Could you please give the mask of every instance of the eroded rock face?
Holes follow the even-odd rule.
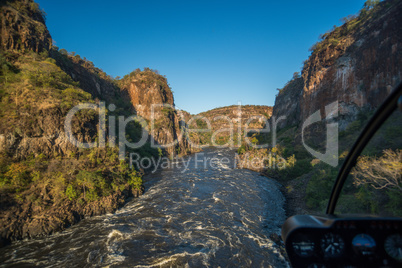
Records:
[[[300,77],[294,80],[293,80],[281,90],[278,94],[275,100],[275,105],[274,105],[272,114],[278,128],[282,128],[286,126],[290,126],[297,125],[300,120],[300,115],[301,111],[300,104],[302,95],[303,85],[303,78]]]
[[[120,85],[123,92],[127,92],[137,115],[145,119],[147,124],[146,129],[156,144],[163,146],[170,156],[182,155],[195,151],[188,142],[184,135],[187,127],[181,113],[175,109],[173,94],[168,85],[166,78],[150,70],[143,71],[136,71],[121,81]]]
[[[3,50],[22,50],[26,49],[34,51],[38,53],[51,48],[52,40],[49,32],[46,27],[43,15],[37,4],[30,0],[24,1],[10,1],[11,5],[0,5],[0,48]]]
[[[130,84],[128,90],[131,100],[132,104],[134,105],[138,115],[140,115],[150,121],[153,116],[157,120],[164,117],[160,112],[162,106],[158,106],[161,104],[167,104],[166,108],[174,108],[174,101],[172,92],[168,88],[167,84],[163,85],[158,85],[152,81],[150,85],[147,85],[139,80],[133,79]],[[157,104],[153,106],[152,104]]]
[[[72,144],[65,131],[66,112],[58,108],[50,108],[48,109],[34,109],[29,113],[20,114],[14,125],[2,125],[0,128],[0,152],[6,152],[11,155],[16,160],[23,160],[30,156],[37,156],[41,154],[47,157],[65,156],[72,152],[76,152],[79,148]],[[97,127],[98,121],[97,117],[84,117],[79,119],[74,118],[71,124],[71,130],[77,141],[86,143],[93,142],[97,134]]]
[[[325,119],[325,106],[338,100],[339,116],[339,130],[345,129],[349,123],[356,119],[357,114],[364,109],[368,110],[376,108],[381,104],[391,91],[402,79],[402,29],[398,25],[402,25],[402,1],[387,1],[379,4],[373,15],[352,31],[350,22],[325,35],[328,42],[318,49],[314,50],[304,65],[301,78],[293,79],[276,98],[273,113],[275,117],[283,116],[287,118],[277,123],[280,128],[285,126],[300,125],[311,115],[318,110],[322,111],[321,116]]]
[[[363,108],[372,109],[379,106],[402,78],[402,29],[398,25],[402,25],[402,1],[392,1],[392,6],[388,2],[380,3],[379,10],[356,31],[349,35],[338,37],[339,41],[337,45],[328,46],[317,53],[313,53],[305,64],[302,74],[304,83],[301,101],[301,115],[300,120],[302,121],[319,109],[323,115],[325,106],[335,101],[339,102],[339,114],[346,123],[355,119],[357,113]],[[332,38],[333,32],[326,38]],[[343,24],[342,29],[348,26]],[[343,123],[342,128],[347,125]]]

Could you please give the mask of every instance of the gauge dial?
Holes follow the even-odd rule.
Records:
[[[293,239],[292,246],[295,253],[301,257],[309,257],[313,255],[314,253],[315,248],[315,244],[308,236],[299,234]]]
[[[359,254],[363,256],[369,256],[374,254],[376,247],[376,243],[375,241],[370,235],[366,234],[358,234],[360,235],[356,235],[352,241],[352,244],[355,251]]]
[[[343,252],[345,247],[344,240],[338,234],[328,233],[326,234],[325,234],[321,240],[321,248],[324,255],[324,257],[331,258],[337,257],[341,255],[342,255]]]
[[[384,243],[384,247],[387,254],[396,260],[400,262],[402,262],[402,236],[398,234],[394,234],[387,237]]]

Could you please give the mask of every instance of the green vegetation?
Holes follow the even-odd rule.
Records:
[[[56,159],[48,158],[41,154],[37,156],[32,155],[26,160],[17,162],[12,158],[4,154],[0,155],[0,190],[3,194],[8,194],[12,196],[18,195],[21,203],[28,199],[43,203],[46,198],[52,203],[56,205],[68,201],[79,204],[83,204],[98,200],[102,197],[105,197],[117,192],[126,191],[131,189],[140,190],[142,186],[141,174],[136,171],[129,168],[126,162],[118,160],[118,150],[115,148],[105,148],[103,149],[96,148],[89,150],[82,150],[73,157],[66,157],[62,159]]]
[[[401,215],[400,204],[402,200],[401,161],[402,157],[400,149],[402,145],[401,112],[397,110],[383,125],[366,148],[356,167],[353,177],[348,178],[337,207],[337,213],[369,213],[391,215]],[[296,126],[288,126],[277,131],[277,145],[273,148],[256,150],[244,143],[238,150],[238,154],[248,156],[251,160],[255,157],[262,158],[270,154],[277,160],[281,158],[286,168],[280,168],[272,166],[267,162],[263,163],[265,167],[264,174],[279,181],[290,191],[295,190],[295,185],[299,185],[298,190],[300,195],[304,196],[305,208],[312,213],[324,213],[339,169],[354,142],[375,111],[364,109],[357,114],[356,120],[349,123],[345,130],[339,132],[339,149],[340,153],[338,166],[334,168],[312,157],[300,143],[297,139],[298,130]],[[259,134],[252,137],[256,144],[265,144],[271,141],[271,135]],[[320,139],[313,136],[306,138],[307,144]],[[319,151],[325,144],[313,142]],[[299,182],[304,181],[301,187]],[[383,148],[389,148],[385,152]]]
[[[315,168],[314,172],[312,176],[307,185],[306,192],[306,204],[309,209],[322,213],[325,213],[325,210],[328,203],[331,192],[333,186],[338,172],[338,168],[333,168],[325,164],[318,164]]]
[[[367,0],[360,11],[358,15],[350,15],[346,17],[341,20],[344,24],[338,27],[335,24],[331,30],[324,34],[320,35],[320,40],[309,49],[313,54],[318,54],[323,51],[328,47],[336,47],[343,44],[348,43],[347,39],[354,33],[359,30],[360,26],[362,26],[364,22],[376,16],[376,11],[378,11],[378,4],[381,2],[378,0]]]
[[[74,52],[69,52],[64,49],[60,49],[54,45],[50,51],[50,56],[56,61],[57,65],[62,67],[64,69],[73,69],[74,66],[79,66],[83,67],[83,69],[96,77],[104,80],[117,86],[117,81],[110,76],[105,73],[101,68],[95,67],[94,63],[85,58],[86,57],[82,58]]]
[[[378,157],[364,155],[360,157],[354,169],[351,174],[353,175],[353,185],[359,190],[356,193],[356,189],[347,190],[343,193],[346,197],[357,199],[362,206],[361,210],[370,213],[396,215],[400,215],[401,210],[399,206],[394,206],[397,204],[401,204],[402,198],[402,150],[397,150],[388,149],[383,151],[382,155]],[[385,208],[385,210],[380,211],[380,208]]]
[[[6,5],[10,6],[17,10],[20,14],[30,17],[34,17],[34,14],[40,14],[45,21],[46,18],[46,12],[42,9],[41,9],[37,3],[33,2],[29,2],[28,4],[21,1],[12,1],[8,0],[7,2],[6,0]]]
[[[54,115],[59,113],[66,114],[69,109],[81,102],[94,102],[91,95],[79,88],[79,84],[58,67],[53,59],[48,57],[47,53],[37,54],[33,52],[17,54],[4,53],[0,55],[0,59],[2,67],[0,79],[2,86],[0,93],[0,121],[3,122],[0,127],[3,132],[16,132],[20,134],[30,132],[39,133],[43,131],[38,123],[43,117]],[[91,110],[81,110],[78,115],[83,119],[90,120],[95,119],[95,113]],[[15,61],[14,57],[18,57]]]
[[[122,87],[128,83],[134,82],[134,83],[143,88],[148,88],[154,85],[155,84],[160,87],[160,89],[166,93],[173,93],[171,89],[168,85],[167,80],[165,76],[160,75],[158,70],[154,70],[147,67],[145,67],[142,72],[140,68],[138,68],[129,74],[124,76],[121,80],[118,81],[118,84]]]
[[[102,100],[106,102],[106,108],[110,104],[114,104],[116,108],[114,111],[107,111],[108,115],[116,117],[121,116],[127,117],[132,116],[135,112],[129,99],[120,92],[119,85],[124,84],[128,80],[122,80],[114,79],[99,68],[95,67],[93,63],[85,58],[82,58],[74,52],[67,52],[67,50],[53,47],[50,53],[53,58],[56,59],[56,63],[66,69],[70,69],[77,65],[82,67],[97,78],[112,84],[115,88],[115,94],[112,100]],[[133,122],[128,123],[126,127],[126,140],[131,143],[137,142],[141,139],[143,131],[143,126],[138,122],[131,121]],[[150,144],[148,143],[137,149],[126,148],[128,153],[132,153],[134,152],[139,154],[143,157],[152,157],[159,158],[159,152],[157,148],[152,148]],[[166,82],[166,78],[159,75],[157,71],[152,70],[148,68],[145,68],[143,73],[137,69],[125,78],[141,73],[142,75],[146,76],[149,81],[156,80],[160,81],[161,79]],[[118,126],[116,123],[115,133],[118,133]],[[84,92],[89,96],[91,94]],[[118,144],[118,140],[116,140],[116,144]]]
[[[37,141],[44,137],[49,137],[63,131],[65,116],[70,109],[80,103],[97,103],[91,94],[81,89],[79,84],[65,70],[74,69],[78,64],[97,79],[107,79],[116,89],[115,104],[119,108],[107,114],[117,116],[122,115],[126,117],[132,114],[132,107],[128,99],[122,96],[116,86],[116,82],[84,59],[55,47],[50,53],[46,52],[39,53],[17,51],[0,53],[0,133],[13,135],[16,139],[28,138],[32,148],[31,152],[24,151],[18,155],[13,155],[12,147],[0,154],[0,189],[1,205],[9,204],[11,209],[31,205],[39,210],[32,215],[36,217],[55,207],[81,208],[102,205],[103,200],[113,199],[121,204],[121,198],[130,196],[130,192],[136,195],[142,191],[142,172],[129,168],[127,162],[118,160],[118,147],[98,149],[79,149],[73,146],[57,149]],[[72,123],[74,136],[81,137],[81,141],[93,142],[98,140],[97,132],[98,112],[90,109],[85,109],[76,113]],[[139,141],[142,134],[142,126],[136,122],[130,122],[126,127],[127,140],[131,142]],[[136,150],[129,149],[126,153],[137,152],[141,156],[160,157],[163,153],[147,144]],[[104,204],[111,208],[118,205],[113,202]]]
[[[289,153],[290,149],[277,144],[275,147],[266,150],[265,155],[273,157],[272,164],[267,161],[263,164],[267,167],[264,173],[269,177],[275,178],[279,180],[284,183],[301,176],[311,171],[313,167],[310,162],[311,162],[310,158],[306,158],[304,159],[300,158],[298,159],[294,153]],[[238,151],[239,154],[251,153],[252,155],[254,149],[247,148],[246,146],[241,146]]]
[[[247,138],[250,142],[257,131],[265,127],[265,121],[261,120],[257,120],[261,117],[270,118],[271,108],[266,106],[252,105],[243,105],[245,106],[232,105],[213,109],[199,114],[188,121],[190,131],[189,136],[190,140],[195,144],[204,145],[238,146],[245,142],[245,134],[246,122],[248,125],[249,133],[247,133]],[[247,121],[251,118],[255,118],[250,121]],[[204,130],[198,132],[197,130]]]
[[[402,115],[398,110],[387,120],[373,138],[365,149],[356,166],[352,174],[347,180],[337,207],[338,213],[368,213],[390,215],[401,215],[401,209],[394,204],[402,201],[402,196],[401,191],[396,191],[401,185],[401,152],[400,152],[402,132],[401,125]],[[323,212],[327,203],[329,194],[330,193],[339,168],[325,167],[320,163],[315,166],[306,190],[306,201],[307,205],[311,210]],[[350,149],[353,144],[373,113],[373,111],[367,110],[362,110],[357,116],[357,120],[350,123],[345,130],[339,133],[339,146],[341,151],[339,167],[347,154],[346,150]],[[387,184],[380,184],[385,181]]]

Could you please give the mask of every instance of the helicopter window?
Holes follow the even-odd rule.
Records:
[[[343,188],[335,210],[335,214],[369,214],[383,216],[402,216],[402,116],[402,111],[396,109],[376,133],[364,149],[350,173],[345,183]]]

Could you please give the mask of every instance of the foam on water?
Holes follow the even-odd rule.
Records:
[[[278,188],[278,184],[252,171],[231,169],[229,165],[218,162],[219,169],[197,166],[192,155],[188,172],[182,172],[178,169],[165,170],[144,177],[146,191],[143,196],[130,202],[116,213],[87,219],[61,233],[49,237],[16,243],[8,247],[0,249],[0,266],[6,266],[10,264],[49,267],[109,266],[152,267],[201,267],[235,266],[258,267],[288,267],[276,244],[270,238],[270,234],[280,232],[279,226],[286,217],[283,207],[284,199]],[[234,156],[234,152],[227,149],[206,149],[202,156],[221,158]]]

